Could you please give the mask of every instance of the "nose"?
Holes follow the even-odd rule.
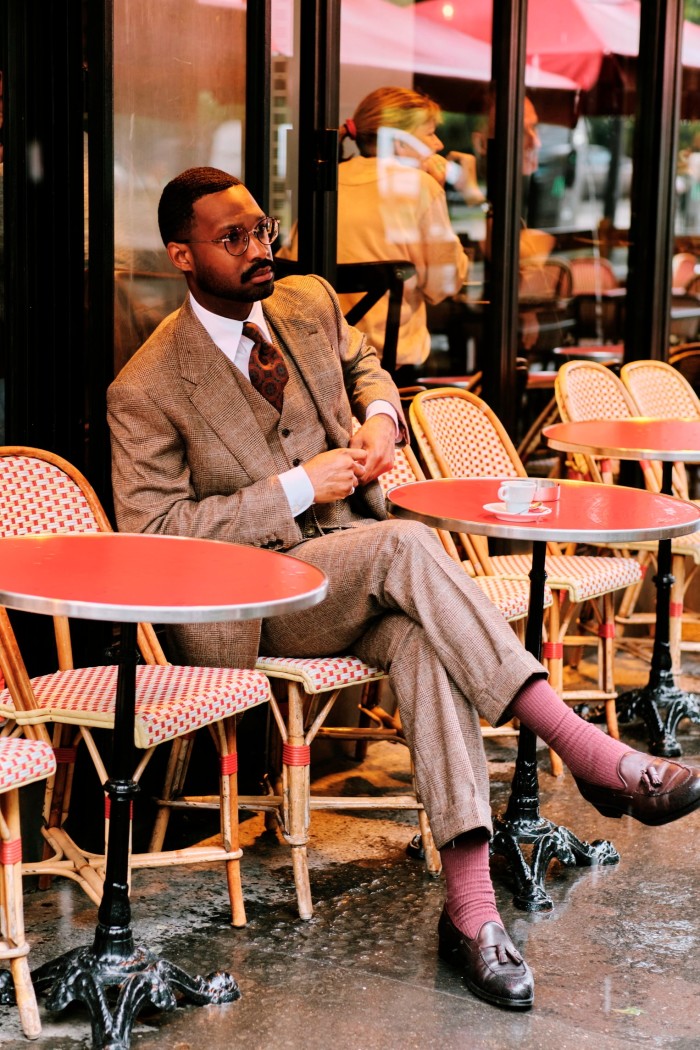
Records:
[[[254,259],[260,257],[266,258],[271,257],[272,253],[271,245],[262,243],[252,232],[248,234],[248,247],[246,253],[247,256]]]

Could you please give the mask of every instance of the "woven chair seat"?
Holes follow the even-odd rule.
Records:
[[[315,694],[384,678],[385,674],[380,669],[367,665],[354,655],[311,658],[273,657],[259,657],[256,664],[256,669],[272,677],[290,680],[300,683],[306,693]]]
[[[475,582],[504,616],[508,620],[524,617],[528,614],[530,590],[529,584],[519,580],[513,580],[490,576],[473,577]],[[547,585],[544,590],[544,608],[551,606],[553,599],[551,588]]]
[[[137,665],[136,684],[135,747],[145,749],[269,701],[270,690],[267,678],[258,671],[164,665]],[[114,664],[54,672],[31,680],[39,709],[22,713],[16,712],[8,689],[0,691],[0,714],[26,725],[47,721],[108,729],[113,728],[118,667]]]
[[[52,746],[46,742],[17,738],[0,738],[0,793],[25,786],[54,774],[56,770],[56,762]]]
[[[548,584],[556,590],[567,590],[572,601],[579,603],[616,590],[624,589],[642,579],[643,571],[636,559],[621,557],[609,557],[578,555],[553,555],[546,557],[545,566]],[[493,567],[499,574],[511,579],[528,579],[531,566],[531,556],[527,554],[512,554],[492,558]]]

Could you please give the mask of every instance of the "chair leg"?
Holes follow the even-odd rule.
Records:
[[[240,866],[240,849],[238,815],[238,802],[236,720],[235,715],[211,727],[217,746],[220,764],[220,826],[224,850],[239,852],[239,856],[226,862],[227,882],[232,914],[232,926],[239,927],[245,926],[247,921],[242,890]]]
[[[22,888],[21,837],[20,829],[19,794],[18,790],[11,790],[0,795],[0,834],[3,857],[0,865],[2,878],[0,897],[2,925],[2,943],[0,947],[0,957],[9,958],[11,975],[22,1028],[28,1039],[36,1039],[42,1032],[35,992],[31,979],[27,956],[29,947],[25,939]]]
[[[47,828],[62,828],[68,815],[71,791],[77,755],[77,746],[74,736],[74,731],[71,727],[55,725],[53,736],[53,746],[57,764],[56,773],[47,780],[44,804],[44,820]],[[44,890],[50,888],[53,876],[49,875],[40,875],[38,881],[39,889]],[[49,859],[54,851],[46,841],[43,848],[43,860]]]
[[[423,808],[418,811],[418,819],[421,842],[424,853],[425,862],[428,873],[437,877],[440,873],[442,869],[442,864],[440,854],[436,847],[428,819],[427,814]],[[420,798],[417,788],[413,764],[411,760],[411,772],[414,791],[419,802]]]
[[[598,683],[601,690],[607,693],[615,694],[614,673],[615,631],[615,615],[613,593],[603,595],[602,602],[602,621],[599,625],[599,638]],[[616,698],[614,695],[605,700],[606,723],[609,735],[615,739],[620,739],[620,735],[617,715]]]
[[[552,605],[549,609],[549,640],[543,644],[543,657],[549,672],[550,684],[557,694],[561,697],[563,693],[563,644],[560,638],[560,608],[558,595],[554,593]],[[563,763],[559,755],[550,748],[549,750],[551,774],[556,777],[563,775]]]
[[[686,588],[685,569],[685,556],[679,555],[674,555],[672,561],[672,574],[674,578],[674,582],[671,587],[670,603],[669,636],[671,657],[674,680],[678,683],[681,670],[681,650],[684,598]]]
[[[161,797],[148,848],[148,852],[160,852],[162,849],[171,813],[171,808],[167,803],[183,793],[185,780],[194,744],[195,733],[176,738],[172,741]]]
[[[298,684],[290,681],[288,685],[288,738],[283,747],[283,778],[284,792],[283,819],[285,838],[291,848],[294,879],[297,895],[299,914],[302,919],[307,920],[313,916],[313,905],[311,896],[307,854],[308,831],[310,820],[310,747],[305,743],[304,728],[304,693]]]

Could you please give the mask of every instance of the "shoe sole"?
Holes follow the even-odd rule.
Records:
[[[438,956],[453,968],[460,970],[462,978],[466,986],[474,995],[482,1000],[505,1009],[525,1011],[531,1009],[534,1003],[534,996],[526,1000],[520,1000],[506,999],[490,994],[472,982],[464,972],[464,967],[457,954],[457,950],[446,947],[439,943],[438,948]]]

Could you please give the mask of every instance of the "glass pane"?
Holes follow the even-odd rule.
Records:
[[[700,336],[700,6],[696,0],[686,0],[682,43],[684,64],[675,187],[676,191],[675,236],[672,260],[672,292],[670,334],[670,352],[681,354],[678,365],[690,381],[698,386],[697,373],[694,358],[697,347],[689,345],[696,343]]]
[[[297,214],[299,71],[298,56],[298,30],[299,5],[292,0],[271,0],[271,164],[270,213],[280,218],[280,233],[277,246],[281,245],[289,235]]]
[[[4,148],[3,135],[3,74],[0,69],[0,444],[5,444],[5,379],[6,357],[5,324],[5,283],[4,260],[4,161],[3,152]]]
[[[163,317],[182,301],[186,288],[183,277],[171,266],[158,232],[157,205],[164,183],[189,166],[210,165],[244,177],[243,147],[245,127],[245,0],[161,0],[146,5],[138,0],[114,0],[115,280],[115,371],[123,364]]]

